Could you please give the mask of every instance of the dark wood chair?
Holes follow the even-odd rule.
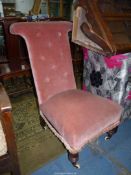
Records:
[[[0,143],[0,174],[2,173],[9,172],[13,175],[19,175],[21,174],[20,171],[18,159],[17,155],[17,151],[15,137],[13,130],[12,121],[12,115],[11,111],[12,109],[10,101],[7,94],[6,94],[5,90],[2,85],[1,83],[0,85]]]
[[[32,90],[32,84],[30,81],[26,81],[28,80],[32,77],[31,76],[30,66],[28,58],[28,54],[25,42],[21,37],[10,34],[9,29],[10,25],[15,22],[23,22],[27,20],[21,18],[15,17],[8,17],[0,19],[1,34],[3,37],[3,47],[1,52],[0,50],[0,81],[6,86],[5,84],[6,80],[13,80],[11,81],[15,83],[11,85],[13,86],[17,86],[18,79],[22,78],[23,80],[23,85],[21,88],[17,87],[14,90],[8,91],[9,96],[10,95],[14,95],[18,94]]]

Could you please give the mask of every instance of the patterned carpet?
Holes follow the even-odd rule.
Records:
[[[13,109],[13,118],[14,128],[16,136],[17,141],[18,153],[22,175],[28,175],[32,172],[40,167],[45,163],[49,162],[48,161],[53,159],[64,152],[64,150],[63,146],[59,141],[52,133],[49,129],[45,130],[44,130],[40,124],[39,115],[36,99],[33,93],[28,93],[28,94],[17,96],[19,97],[12,97],[11,100],[12,105]]]

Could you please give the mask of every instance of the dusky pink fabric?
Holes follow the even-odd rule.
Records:
[[[60,134],[72,148],[76,150],[80,150],[85,144],[85,143],[89,142],[109,129],[114,125],[119,123],[121,113],[122,109],[119,105],[112,101],[102,97],[94,95],[88,92],[86,92],[79,90],[69,90],[61,93],[57,94],[51,98],[44,104],[40,106],[41,111],[43,112],[48,119],[50,123],[54,126]]]
[[[39,102],[40,111],[46,118],[51,124],[57,133],[62,137],[65,142],[65,145],[70,145],[71,150],[79,151],[84,145],[94,138],[107,131],[111,129],[115,126],[119,124],[122,108],[117,104],[111,101],[101,97],[95,96],[90,93],[79,90],[77,91],[74,77],[72,65],[72,60],[71,56],[69,43],[68,38],[68,31],[71,29],[72,25],[70,22],[62,22],[32,22],[18,23],[12,24],[10,29],[11,33],[20,35],[25,39],[27,46],[32,70]]]
[[[39,103],[40,104],[44,103],[44,102],[52,96],[64,90],[77,88],[76,87],[73,71],[72,68],[72,61],[68,36],[68,32],[70,31],[72,27],[72,23],[68,22],[29,22],[25,22],[20,23],[16,23],[12,25],[10,30],[13,34],[17,34],[22,36],[25,40],[27,45],[29,56],[33,74],[35,85],[36,86]]]

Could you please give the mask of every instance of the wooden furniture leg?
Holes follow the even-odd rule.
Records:
[[[74,167],[79,168],[80,168],[80,165],[78,163],[79,157],[79,153],[71,154],[73,153],[68,152],[68,158],[70,162],[71,162]]]
[[[12,110],[10,102],[8,97],[1,83],[0,85],[0,116],[0,120],[2,124],[3,130],[4,132],[7,145],[7,153],[1,156],[0,157],[0,175],[1,173],[10,172],[11,174],[12,175],[19,175],[21,174],[20,171],[18,160],[17,154],[17,150],[16,146],[15,137],[13,130],[12,119],[12,115],[11,110]]]

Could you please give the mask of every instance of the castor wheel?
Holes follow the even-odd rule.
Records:
[[[107,136],[105,138],[106,141],[110,140],[110,138],[111,137]]]
[[[107,131],[107,136],[105,138],[106,141],[111,139],[112,136],[117,132],[118,128],[119,127],[115,127],[115,128],[111,130],[108,132]]]
[[[80,164],[78,163],[72,165],[74,166],[74,167],[78,169],[80,169]]]
[[[47,125],[45,125],[44,128],[44,130],[47,130]]]
[[[72,164],[75,168],[80,169],[80,164],[78,163],[79,157],[79,153],[75,153],[73,154],[69,152],[68,153],[68,158]]]

